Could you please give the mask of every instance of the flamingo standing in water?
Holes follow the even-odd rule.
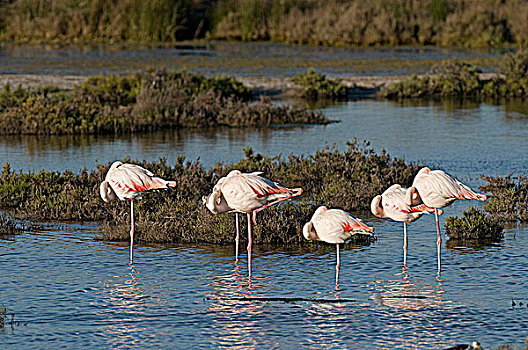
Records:
[[[412,185],[407,191],[405,200],[407,205],[415,206],[423,203],[427,206],[435,209],[435,214],[437,233],[437,252],[438,274],[441,270],[441,238],[438,215],[439,215],[439,208],[443,208],[448,206],[458,199],[467,200],[474,199],[484,201],[488,198],[486,195],[477,193],[469,187],[448,174],[441,170],[432,170],[427,167],[423,167],[415,177]]]
[[[133,164],[129,164],[116,161],[111,166],[106,175],[105,179],[100,186],[100,194],[103,200],[107,202],[117,199],[122,200],[130,199],[131,207],[130,253],[130,262],[133,261],[134,222],[134,213],[133,209],[134,203],[134,199],[140,199],[143,192],[160,189],[165,189],[171,187],[176,187],[176,181],[168,181],[154,176],[154,174],[140,166]]]
[[[337,256],[336,271],[336,287],[339,283],[340,256],[339,253],[339,244],[346,243],[356,234],[371,234],[375,229],[366,225],[361,220],[342,210],[338,209],[329,209],[325,206],[321,206],[314,213],[310,221],[303,226],[303,234],[306,239],[322,241],[336,245]]]
[[[252,246],[251,225],[251,212],[253,217],[253,223],[256,224],[256,214],[268,207],[283,201],[302,194],[303,190],[299,188],[290,189],[270,180],[260,176],[263,172],[243,173],[238,170],[233,170],[226,176],[220,179],[213,189],[212,193],[207,197],[203,197],[203,202],[212,213],[216,214],[233,211],[247,214],[248,222],[248,266],[249,276],[251,276],[251,250]],[[238,243],[239,239],[238,224],[238,215],[237,217],[236,258],[238,260]]]
[[[403,188],[398,183],[391,186],[380,195],[375,196],[371,203],[371,212],[376,216],[380,218],[389,218],[395,221],[403,222],[404,238],[403,244],[404,258],[404,266],[406,269],[407,253],[407,224],[416,221],[424,214],[430,214],[435,212],[435,209],[429,207],[424,204],[413,206],[408,205],[405,200],[407,191],[407,188]],[[439,213],[440,215],[444,212],[439,208]]]

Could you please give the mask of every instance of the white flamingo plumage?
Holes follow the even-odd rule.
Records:
[[[336,266],[336,287],[339,283],[340,256],[339,253],[339,244],[347,243],[355,234],[367,234],[371,235],[374,229],[363,223],[360,219],[355,217],[349,213],[340,209],[329,209],[325,206],[320,206],[314,213],[310,221],[303,226],[303,234],[306,239],[311,240],[323,241],[332,244],[336,244],[337,259]]]
[[[133,164],[123,163],[117,160],[111,166],[106,175],[105,179],[100,186],[100,194],[103,200],[107,202],[118,199],[125,200],[130,199],[131,207],[130,253],[130,261],[133,262],[134,221],[133,204],[134,199],[140,199],[142,194],[147,191],[176,187],[176,181],[168,181],[158,177],[155,177],[153,173],[143,167]]]
[[[435,209],[435,214],[437,233],[437,255],[438,271],[440,274],[441,268],[441,237],[438,216],[439,214],[438,209],[446,207],[452,204],[456,199],[467,200],[474,199],[482,201],[486,200],[488,196],[476,192],[450,175],[441,170],[432,170],[427,167],[423,167],[414,178],[412,186],[407,190],[406,197],[406,203],[413,206],[418,205],[423,203],[427,206]]]
[[[263,172],[243,173],[238,170],[233,170],[226,176],[220,179],[214,187],[212,193],[207,197],[203,197],[203,202],[213,214],[217,214],[234,211],[236,213],[246,213],[248,220],[248,269],[250,277],[251,275],[251,250],[252,246],[251,227],[251,219],[250,212],[253,216],[253,223],[256,224],[256,214],[266,208],[270,206],[299,195],[304,191],[300,188],[290,189],[270,180],[260,176]],[[238,259],[238,243],[239,239],[238,224],[238,215],[236,222],[237,229],[236,246],[236,259]]]
[[[407,255],[407,224],[416,221],[424,214],[431,214],[435,212],[435,209],[429,207],[424,204],[413,206],[406,204],[406,198],[407,188],[403,188],[398,183],[391,186],[380,195],[375,196],[371,203],[371,212],[376,216],[380,218],[389,218],[395,221],[403,222],[404,236],[403,246],[404,256],[404,267],[406,267]],[[444,213],[440,210],[439,214]]]

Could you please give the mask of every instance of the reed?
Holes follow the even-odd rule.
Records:
[[[323,2],[314,0],[165,0],[84,0],[2,0],[0,4],[0,39],[16,41],[75,42],[167,42],[200,38],[240,40],[270,40],[295,44],[350,45],[370,46],[375,45],[447,45],[490,46],[506,44],[526,44],[528,40],[528,28],[526,24],[528,5],[524,0],[429,0],[419,1],[397,0],[361,0],[349,1],[331,0]]]
[[[84,1],[72,0],[19,0],[3,5],[4,22],[1,33],[2,40],[24,41],[100,42],[168,42],[186,39],[192,39],[197,34],[197,29],[200,23],[205,20],[203,9],[190,0],[123,0],[119,1],[103,0],[88,0]]]
[[[323,2],[311,0],[288,0],[284,1],[258,0],[220,0],[217,5],[213,28],[213,37],[220,39],[253,40],[270,40],[300,44],[347,45],[398,45],[421,44],[481,46],[490,46],[508,43],[526,43],[528,39],[528,29],[524,23],[528,13],[528,4],[521,0],[502,1],[498,0],[466,0],[462,1],[444,0],[411,1],[401,0],[389,1],[377,0],[369,1],[361,0],[348,2],[336,0]]]

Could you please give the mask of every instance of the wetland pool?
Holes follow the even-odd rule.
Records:
[[[341,349],[345,348],[440,349],[477,340],[487,349],[511,343],[521,348],[528,333],[528,287],[527,272],[528,228],[521,226],[507,228],[503,242],[471,247],[444,239],[441,277],[436,274],[436,235],[433,216],[425,216],[409,226],[408,269],[402,270],[402,224],[362,214],[365,221],[375,226],[378,240],[367,246],[347,246],[341,253],[340,289],[335,288],[335,247],[329,245],[314,249],[254,247],[252,280],[248,279],[245,253],[235,266],[233,246],[193,245],[136,245],[134,265],[127,265],[128,244],[94,241],[97,223],[61,224],[46,223],[39,231],[0,238],[0,303],[15,313],[15,324],[0,330],[1,347],[18,349],[127,348]],[[170,165],[180,154],[209,166],[218,161],[235,161],[243,157],[242,146],[250,145],[257,152],[269,155],[309,154],[324,146],[334,144],[341,149],[353,138],[369,140],[376,151],[387,150],[389,154],[444,169],[475,188],[481,183],[480,174],[501,175],[525,172],[528,167],[528,122],[523,105],[495,105],[464,102],[393,103],[384,101],[365,100],[349,102],[325,108],[323,113],[342,122],[324,126],[230,129],[207,131],[180,130],[122,137],[92,136],[36,137],[32,136],[0,137],[0,163],[10,162],[15,170],[77,170],[128,156],[135,159],[167,157]],[[472,203],[458,202],[447,209],[441,220],[442,228],[446,217],[458,215]]]

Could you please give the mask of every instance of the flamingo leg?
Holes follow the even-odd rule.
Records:
[[[406,264],[407,260],[407,250],[408,244],[407,231],[407,227],[406,222],[403,223],[404,233],[403,245],[404,261],[404,268],[408,267],[407,266]]]
[[[435,208],[435,214],[437,233],[437,259],[438,269],[438,273],[440,273],[441,269],[441,246],[442,240],[440,232],[439,220],[438,213],[438,209]]]
[[[235,263],[239,262],[238,261],[239,247],[239,218],[238,213],[235,213],[236,217],[236,233],[235,244],[236,242],[235,249],[236,256],[235,259]]]
[[[256,220],[256,216],[257,212],[261,211],[271,206],[281,202],[292,198],[301,194],[303,192],[301,191],[302,192],[292,194],[291,196],[283,198],[268,204],[264,206],[253,211],[253,223],[256,224],[257,224]]]
[[[132,264],[133,260],[133,252],[134,234],[134,210],[133,199],[131,199],[131,221],[130,240],[130,254],[129,252],[130,257],[130,261]]]
[[[336,247],[337,256],[336,271],[336,288],[339,284],[339,280],[340,262],[340,256],[339,245],[337,242]]]
[[[251,225],[251,218],[249,213],[247,213],[248,225],[248,244],[247,248],[248,254],[248,270],[249,276],[250,278],[252,274],[251,269],[251,252],[252,244]]]

